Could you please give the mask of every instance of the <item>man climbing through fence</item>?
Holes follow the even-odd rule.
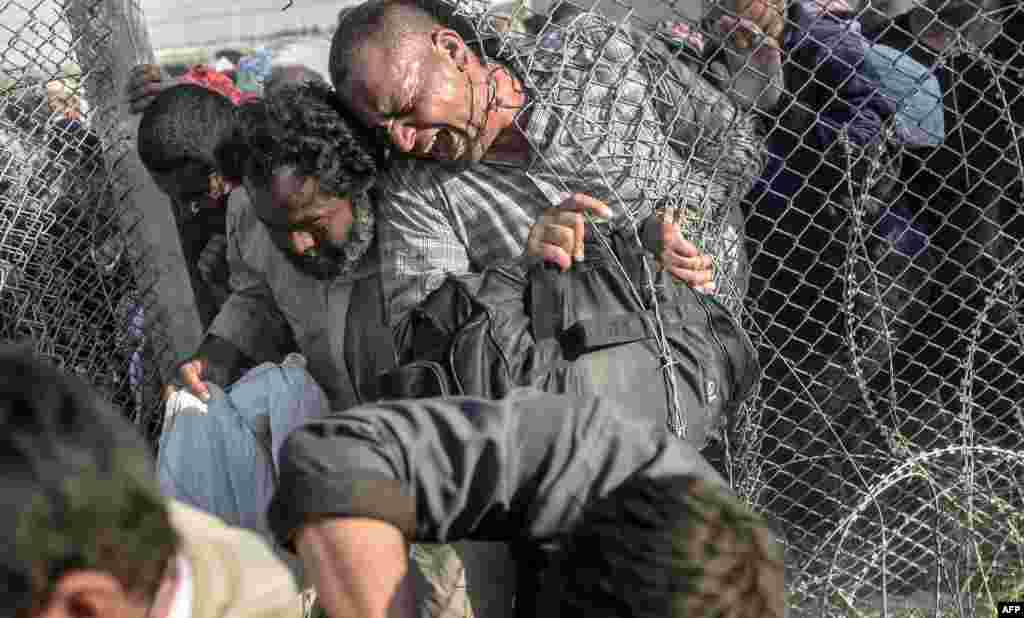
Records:
[[[519,616],[622,617],[682,618],[700,616],[783,618],[783,559],[767,525],[735,500],[724,481],[692,446],[669,435],[659,426],[608,400],[558,396],[521,388],[500,401],[460,398],[392,402],[358,408],[311,423],[293,433],[283,446],[280,485],[268,513],[279,542],[295,547],[313,577],[320,601],[332,618],[414,617],[411,581],[407,576],[407,542],[448,542],[469,537],[550,547],[551,561],[543,567],[545,585],[540,600],[517,599]]]

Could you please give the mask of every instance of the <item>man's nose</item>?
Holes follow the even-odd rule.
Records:
[[[389,132],[391,136],[391,140],[396,148],[403,152],[411,152],[415,146],[416,136],[416,129],[412,127],[402,125],[396,122],[391,125]]]
[[[316,249],[317,244],[312,235],[307,232],[290,232],[290,241],[293,250],[296,254],[301,256],[306,254],[310,250]]]

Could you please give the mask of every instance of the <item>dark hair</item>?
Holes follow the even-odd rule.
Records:
[[[0,346],[0,490],[4,508],[0,509],[0,584],[6,592],[0,596],[0,615],[27,615],[45,605],[55,583],[69,570],[101,570],[114,576],[127,591],[153,597],[169,560],[177,549],[178,539],[152,476],[152,463],[143,439],[125,419],[81,379],[66,374],[36,357],[28,346]]]
[[[236,108],[227,97],[206,88],[192,84],[181,84],[168,89],[159,94],[143,113],[139,127],[137,141],[140,158],[150,172],[165,173],[191,167],[206,176],[216,168],[215,147],[229,136],[235,125]]]
[[[367,0],[361,4],[343,9],[339,14],[338,24],[332,39],[329,57],[329,68],[331,83],[340,91],[344,88],[354,66],[356,53],[371,41],[396,50],[410,34],[428,32],[440,24],[455,31],[479,54],[484,55],[483,41],[468,17],[454,14],[458,3],[442,0]]]
[[[237,66],[244,55],[241,51],[234,49],[229,48],[216,51],[213,55],[215,60],[223,57],[230,61],[233,64]]]
[[[266,186],[276,168],[286,165],[295,165],[299,174],[318,178],[324,191],[334,195],[347,196],[367,189],[375,181],[379,162],[369,133],[343,110],[333,90],[325,84],[313,81],[282,86],[271,97],[243,105],[240,120],[235,133],[216,150],[220,168],[226,176],[238,180],[245,178]]]
[[[279,65],[272,67],[269,77],[264,86],[264,98],[270,98],[274,96],[279,89],[289,84],[295,84],[303,82],[314,81],[327,85],[325,78],[318,72],[302,64],[291,64],[289,65]]]
[[[750,618],[782,618],[784,611],[782,554],[764,521],[721,488],[694,477],[681,476],[658,479],[635,477],[589,507],[569,537],[559,567],[568,576],[564,579],[560,616],[569,618],[627,616],[634,618],[678,618],[723,615]]]

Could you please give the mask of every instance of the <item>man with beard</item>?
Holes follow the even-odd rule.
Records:
[[[373,215],[366,190],[376,178],[376,163],[362,138],[340,114],[329,86],[315,81],[273,88],[270,98],[245,104],[235,115],[235,131],[218,147],[218,170],[235,188],[228,203],[227,234],[232,293],[213,322],[198,353],[178,369],[187,391],[173,393],[160,441],[158,477],[165,494],[215,514],[226,521],[268,535],[266,508],[277,482],[280,444],[293,429],[332,410],[344,410],[373,397],[373,377],[394,364],[389,331],[383,326],[376,257],[368,251],[373,238]],[[469,609],[461,561],[450,548],[415,548],[414,553],[426,576],[418,580],[426,589],[419,595],[429,615],[465,618]],[[290,240],[297,240],[303,253],[293,252]],[[296,348],[303,356],[281,358]],[[207,402],[206,407],[190,398],[191,393]]]
[[[330,62],[331,81],[351,111],[408,158],[397,162],[382,184],[378,226],[389,321],[395,325],[450,275],[520,258],[529,248],[564,270],[583,257],[584,216],[602,214],[572,196],[581,192],[611,205],[612,227],[622,227],[630,218],[641,226],[640,235],[665,268],[693,287],[714,288],[734,310],[743,296],[746,277],[739,202],[763,167],[763,156],[751,117],[740,112],[726,96],[666,50],[656,51],[658,43],[586,11],[559,23],[552,22],[538,35],[500,41],[506,52],[497,61],[470,44],[478,36],[445,12],[445,3],[426,0],[371,0],[343,12],[333,38]],[[716,262],[716,280],[690,277],[706,257],[679,233],[679,224]]]

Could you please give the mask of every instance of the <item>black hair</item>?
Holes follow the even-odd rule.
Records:
[[[682,476],[654,479],[636,476],[590,506],[568,538],[558,567],[566,576],[562,583],[560,616],[564,618],[606,618],[624,616],[635,618],[681,618],[723,615],[741,618],[782,618],[784,612],[783,567],[781,553],[766,523],[722,488],[693,477]]]
[[[244,55],[239,50],[228,48],[216,51],[212,56],[216,59],[223,57],[230,61],[233,64],[237,66]]]
[[[217,148],[217,156],[220,168],[227,177],[239,180],[245,178],[266,187],[275,170],[281,166],[292,165],[300,175],[316,177],[325,193],[346,197],[369,188],[375,180],[383,153],[379,156],[369,133],[343,109],[333,90],[324,83],[313,81],[285,85],[276,90],[271,97],[245,104],[241,109],[240,121],[234,134]]]
[[[289,65],[279,65],[272,67],[271,72],[269,77],[264,85],[264,98],[270,98],[274,96],[279,89],[289,84],[294,84],[304,82],[315,81],[327,86],[325,78],[318,72],[302,64],[293,64]]]
[[[53,587],[63,574],[72,570],[99,570],[114,576],[128,592],[154,597],[169,559],[177,551],[178,539],[152,476],[152,462],[143,439],[124,418],[81,379],[65,373],[34,355],[28,345],[0,346],[0,489],[4,508],[0,508],[0,582],[6,594],[0,596],[0,615],[28,615],[44,606]]]
[[[201,174],[207,175],[216,169],[215,149],[234,129],[237,109],[228,98],[207,88],[192,84],[181,84],[161,92],[144,111],[139,127],[137,141],[140,158],[150,172],[165,173],[190,168]]]

